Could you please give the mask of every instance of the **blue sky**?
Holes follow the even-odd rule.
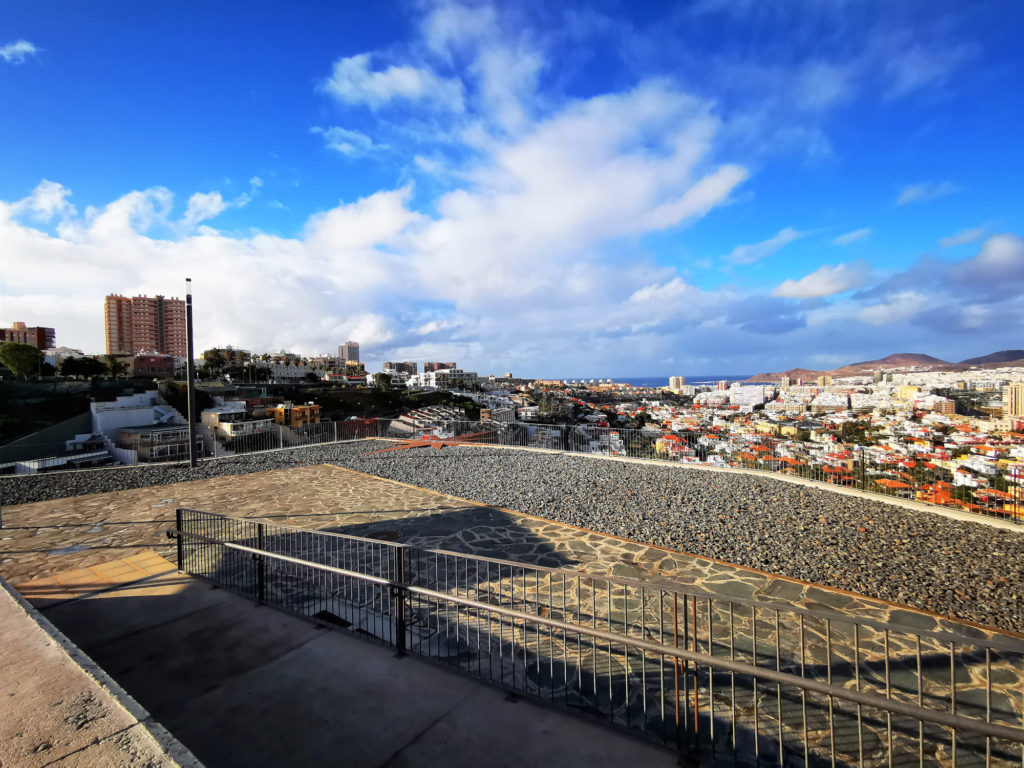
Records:
[[[747,373],[791,367],[825,368],[896,352],[922,352],[953,361],[1021,345],[1024,322],[1024,154],[1021,145],[1024,8],[1015,3],[700,0],[690,3],[133,3],[0,4],[0,321],[54,326],[59,344],[102,353],[102,300],[107,293],[180,295],[186,275],[194,282],[197,345],[329,353],[348,338],[362,342],[364,359],[456,360],[473,370],[543,376]]]

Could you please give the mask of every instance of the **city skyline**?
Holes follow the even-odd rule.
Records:
[[[182,296],[185,274],[194,279],[196,350],[221,345],[316,354],[356,338],[365,360],[457,360],[466,370],[629,377],[821,369],[907,350],[953,361],[1018,346],[1024,324],[1024,217],[1016,191],[1024,160],[1014,129],[1024,111],[1017,49],[1024,11],[1009,3],[791,3],[781,6],[703,1],[676,6],[425,4],[386,3],[373,12],[344,3],[291,9],[255,2],[245,13],[187,3],[173,15],[155,7],[97,14],[67,2],[54,14],[7,8],[0,46],[0,108],[20,118],[0,123],[0,324],[56,327],[61,345],[98,353],[105,346],[101,303],[107,294]]]

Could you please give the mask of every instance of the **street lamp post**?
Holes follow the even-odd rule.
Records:
[[[186,362],[188,426],[189,454],[189,463],[192,468],[197,467],[196,432],[195,428],[196,414],[195,377],[195,368],[193,352],[193,320],[191,286],[191,279],[186,277],[186,335],[187,355]]]

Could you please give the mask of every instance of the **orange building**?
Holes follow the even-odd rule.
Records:
[[[105,323],[106,349],[108,354],[137,354],[144,351],[182,357],[187,354],[186,333],[186,305],[184,300],[174,298],[138,296],[130,298],[115,294],[105,297]]]
[[[320,416],[321,406],[315,404],[295,405],[289,401],[274,407],[266,407],[266,414],[279,424],[290,427],[300,427],[320,422]]]

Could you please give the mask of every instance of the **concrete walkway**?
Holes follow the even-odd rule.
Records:
[[[175,573],[45,609],[46,615],[101,665],[207,766],[529,766],[676,766],[676,755],[604,728],[524,700],[509,700],[504,693],[414,658],[396,659],[391,650],[340,632],[328,630]]]
[[[169,768],[198,765],[194,758],[160,727],[129,696],[43,619],[0,579],[0,757],[0,766],[27,768],[50,766],[108,766],[112,768]]]

